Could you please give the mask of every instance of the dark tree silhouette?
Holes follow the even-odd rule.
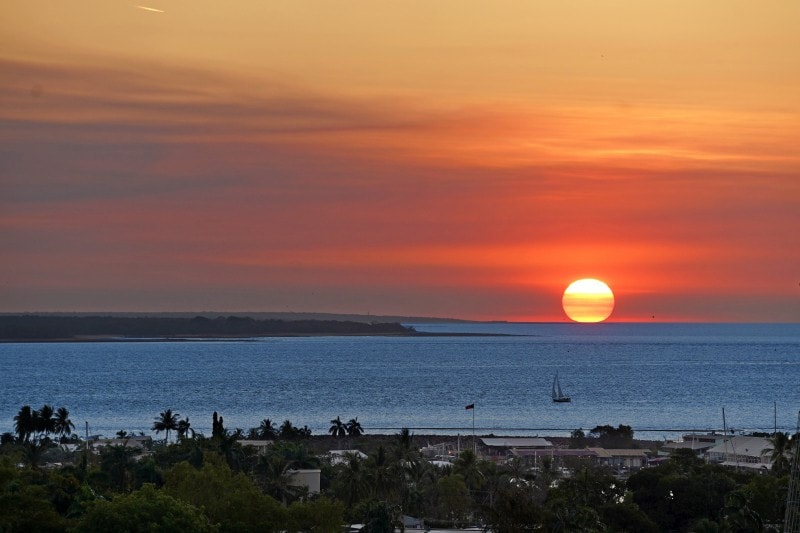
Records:
[[[331,420],[331,426],[329,432],[332,436],[339,437],[345,436],[347,433],[347,429],[345,424],[341,421],[340,416],[335,417],[337,418]]]
[[[791,442],[788,433],[778,432],[769,439],[770,443],[770,447],[764,449],[762,453],[764,456],[768,456],[772,464],[772,470],[775,474],[780,476],[789,472],[791,468]]]
[[[18,413],[14,418],[15,423],[14,428],[19,442],[29,442],[31,436],[35,431],[35,421],[34,412],[28,404],[20,408]]]
[[[54,423],[54,431],[63,439],[67,436],[71,435],[75,426],[69,417],[69,411],[64,407],[59,407],[55,414]]]
[[[186,418],[178,421],[176,429],[177,434],[179,439],[186,438],[186,437],[193,438],[195,437],[195,432],[190,423],[188,416]]]
[[[223,418],[214,410],[212,417],[212,438],[221,438],[226,435],[226,431],[223,424]]]
[[[168,409],[163,412],[156,418],[152,428],[157,434],[165,430],[165,444],[169,439],[169,432],[172,430],[177,430],[178,426],[178,421],[179,413],[173,413],[171,409]]]
[[[363,434],[363,429],[360,423],[358,421],[356,417],[349,420],[346,424],[346,431],[349,436],[359,436]]]
[[[279,435],[281,439],[292,440],[306,438],[311,435],[311,430],[305,426],[302,428],[295,427],[288,419],[284,421],[279,430]]]
[[[55,430],[54,408],[52,406],[45,404],[35,414],[37,432],[43,433],[45,439],[49,439],[49,434],[54,432]]]
[[[268,418],[264,418],[257,429],[257,434],[260,439],[270,440],[274,439],[278,436],[278,432],[275,424]]]

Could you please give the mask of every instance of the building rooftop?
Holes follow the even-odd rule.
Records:
[[[647,457],[647,450],[641,449],[617,449],[595,448],[587,448],[596,453],[598,457]]]
[[[744,436],[735,436],[725,442],[711,448],[706,452],[709,454],[733,454],[734,450],[737,455],[743,456],[762,457],[764,450],[772,448],[772,445],[768,439],[762,437]]]
[[[597,452],[589,449],[513,449],[512,454],[521,457],[577,457],[581,458],[592,457],[597,457]]]
[[[549,441],[540,437],[502,437],[498,438],[481,438],[481,442],[486,446],[493,447],[516,448],[550,448],[554,445]]]
[[[682,441],[680,442],[668,442],[662,445],[661,448],[667,450],[688,449],[692,450],[699,451],[705,450],[714,446],[716,444],[713,442],[698,442],[696,441],[692,442]]]

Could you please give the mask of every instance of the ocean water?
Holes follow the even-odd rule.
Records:
[[[311,428],[314,434],[325,434],[337,415],[346,421],[356,416],[368,433],[394,433],[407,426],[415,433],[471,434],[474,422],[478,434],[527,435],[567,435],[572,429],[627,423],[640,438],[677,438],[682,430],[722,430],[724,407],[728,429],[766,431],[795,429],[800,408],[800,324],[497,324],[415,324],[417,331],[493,334],[497,336],[255,338],[244,340],[0,344],[0,431],[13,431],[13,417],[22,405],[67,407],[81,435],[88,421],[90,433],[111,436],[118,430],[150,432],[155,416],[169,408],[189,418],[194,429],[209,435],[213,410],[221,413],[228,429],[256,427],[263,418]],[[555,372],[572,403],[554,404],[549,396]],[[464,409],[474,402],[475,411]]]

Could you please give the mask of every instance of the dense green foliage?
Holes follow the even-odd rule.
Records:
[[[314,441],[336,445],[360,443],[367,459],[351,455],[336,463],[310,451],[311,440],[285,428],[286,439],[268,418],[249,433],[276,439],[265,451],[243,445],[215,413],[212,437],[183,432],[174,443],[159,440],[146,452],[123,446],[110,446],[97,453],[63,453],[44,430],[29,430],[26,419],[46,418],[52,409],[21,408],[17,434],[0,446],[0,531],[99,531],[338,532],[345,523],[365,523],[365,531],[394,531],[404,514],[419,517],[432,527],[480,524],[497,533],[535,531],[655,532],[662,531],[778,531],[783,517],[788,479],[782,468],[768,473],[747,473],[704,463],[686,449],[659,466],[644,468],[623,481],[610,471],[585,461],[573,464],[568,476],[547,457],[534,466],[518,459],[500,463],[485,461],[468,449],[448,467],[439,468],[421,456],[408,430],[370,445],[358,430],[349,432],[339,416],[332,421],[331,435]],[[312,494],[292,481],[294,469],[320,469],[321,493]],[[598,426],[586,440],[594,443],[604,431],[611,441],[633,437],[626,427]],[[177,414],[165,409],[155,423],[177,419]],[[788,448],[780,437],[774,437],[775,445]],[[288,420],[283,426],[296,429]]]
[[[111,501],[100,500],[94,503],[78,523],[74,531],[78,533],[104,533],[112,531],[126,531],[148,533],[164,532],[165,533],[178,531],[190,533],[212,532],[218,530],[205,518],[200,510],[190,504],[170,496],[163,491],[157,490],[151,485],[145,485],[139,490],[129,494],[118,495]]]

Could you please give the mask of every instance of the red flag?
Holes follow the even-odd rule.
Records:
[[[474,403],[470,404],[465,407],[465,409],[470,410],[470,409],[474,409],[475,405]]]

